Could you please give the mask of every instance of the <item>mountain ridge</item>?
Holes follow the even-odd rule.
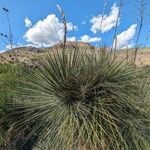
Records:
[[[14,50],[9,50],[2,53],[0,53],[0,64],[11,63],[15,62],[17,58],[18,62],[29,63],[33,60],[33,61],[37,59],[37,60],[41,58],[40,57],[47,52],[49,52],[56,49],[60,50],[63,46],[61,43],[59,43],[51,47],[42,48],[38,48],[31,46],[23,47],[19,47],[12,49]],[[137,60],[136,64],[141,65],[150,65],[150,48],[142,48],[144,49],[139,49],[137,56]],[[66,45],[66,49],[70,50],[73,49],[78,48],[81,50],[93,50],[95,49],[97,50],[100,49],[93,46],[88,43],[82,42],[68,42],[67,40]],[[130,50],[128,50],[128,54],[127,54],[127,50],[119,50],[121,51],[116,51],[120,54],[119,59],[124,59],[127,55],[131,56],[135,55],[134,54],[134,51]]]

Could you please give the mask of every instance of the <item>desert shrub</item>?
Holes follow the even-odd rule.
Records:
[[[1,64],[0,67],[0,101],[1,103],[6,101],[6,100],[10,99],[13,94],[14,94],[12,90],[14,87],[15,83],[14,79],[16,75],[16,66],[12,64]]]
[[[1,138],[0,143],[0,147],[3,147],[4,144],[5,134],[8,127],[9,126],[7,122],[7,125],[2,123],[2,121],[6,120],[6,118],[4,117],[6,114],[6,102],[12,101],[11,100],[14,95],[13,89],[15,85],[15,83],[14,79],[16,75],[15,69],[16,71],[16,66],[12,64],[1,64],[0,67],[0,140]]]
[[[8,145],[7,141],[6,141],[8,137],[9,137],[8,132],[12,126],[16,119],[15,118],[17,117],[10,115],[11,109],[9,106],[11,103],[13,99],[16,95],[16,93],[14,90],[18,85],[17,79],[21,74],[23,72],[29,72],[29,69],[25,68],[23,65],[19,64],[15,63],[17,64],[0,64],[0,146],[2,149],[6,149],[5,146],[6,145]]]
[[[86,52],[78,50],[64,51],[66,50],[58,51],[56,50],[39,61],[33,75],[24,73],[24,75],[20,78],[19,85],[17,88],[17,93],[19,96],[15,98],[12,104],[12,111],[16,118],[15,127],[20,130],[28,126],[32,129],[25,137],[32,135],[38,136],[38,142],[34,150],[42,149],[43,150],[76,150],[80,149],[85,150],[104,150],[108,149],[113,150],[119,150],[123,149],[128,150],[146,150],[150,144],[150,124],[149,85],[147,73],[147,69],[139,68],[125,61],[118,61],[112,57],[110,53],[105,51],[100,52],[96,51],[91,52],[86,50]]]

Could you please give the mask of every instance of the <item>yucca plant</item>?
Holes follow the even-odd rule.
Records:
[[[15,98],[13,104],[11,105],[13,114],[16,118],[15,127],[21,130],[28,126],[32,129],[30,131],[26,136],[34,135],[38,137],[38,142],[34,149],[35,150],[115,150],[148,150],[150,145],[150,106],[148,76],[145,69],[139,68],[125,61],[118,61],[111,56],[113,55],[104,49],[100,51],[88,51],[72,50],[68,51],[64,50],[60,51],[55,50],[49,54],[38,63],[32,75],[24,74],[19,81],[21,83],[17,90],[19,96]]]

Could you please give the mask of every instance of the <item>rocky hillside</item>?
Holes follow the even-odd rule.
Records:
[[[137,55],[136,63],[138,66],[142,66],[145,65],[143,66],[150,65],[150,48],[141,48],[143,49],[139,49]],[[119,59],[124,59],[128,57],[131,58],[133,58],[135,54],[134,50],[127,50],[129,51],[125,50],[123,50],[117,53],[119,53]]]
[[[58,44],[56,45],[51,47],[45,48],[37,48],[29,46],[30,47],[22,47],[14,48],[13,50],[9,50],[5,52],[1,53],[0,54],[0,63],[12,63],[17,60],[20,62],[23,62],[27,63],[31,61],[31,60],[35,60],[37,59],[47,52],[49,52],[53,50],[54,49],[59,49],[57,50],[61,49],[62,45],[63,44]],[[94,47],[87,43],[81,42],[67,42],[66,45],[66,49],[72,49],[76,48],[85,49],[90,49],[90,50],[94,49]]]
[[[0,53],[0,63],[12,63],[16,61],[16,60],[20,62],[26,63],[30,63],[31,61],[36,60],[43,56],[46,52],[49,52],[53,50],[53,49],[57,49],[60,50],[62,46],[61,44],[58,44],[52,47],[44,48],[26,47],[19,47],[12,50],[7,51],[2,53]],[[146,48],[138,51],[138,54],[136,64],[139,65],[150,65],[150,48]],[[67,42],[66,45],[66,49],[70,50],[76,48],[80,48],[80,50],[91,50],[98,49],[94,47],[87,43],[81,42]],[[120,50],[122,51],[118,51],[119,57],[121,60],[126,58],[127,57],[132,57],[134,56],[134,52],[131,50],[130,49],[127,53],[127,50]]]

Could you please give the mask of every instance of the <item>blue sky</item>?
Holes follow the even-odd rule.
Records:
[[[56,6],[59,4],[63,9],[66,15],[67,20],[68,24],[68,40],[77,40],[87,42],[89,42],[94,45],[98,45],[102,44],[110,46],[112,45],[112,39],[114,32],[114,26],[118,12],[118,8],[119,6],[118,1],[112,0],[106,0],[108,1],[101,29],[99,24],[102,17],[104,2],[103,0],[9,0],[0,0],[0,32],[8,35],[8,25],[6,17],[4,12],[2,9],[4,6],[10,10],[10,14],[11,26],[14,38],[13,42],[14,46],[18,45],[22,46],[29,45],[38,46],[36,47],[45,46],[50,46],[56,43],[62,39],[62,25],[59,13]],[[119,24],[117,30],[117,34],[118,48],[129,47],[134,46],[137,33],[138,29],[138,25],[136,19],[138,18],[137,13],[135,6],[139,6],[138,5],[135,0],[125,0],[125,2],[119,20]],[[150,7],[148,4],[146,7],[144,25],[141,34],[139,43],[144,43],[150,29],[150,18],[148,15],[148,10]],[[4,50],[9,46],[0,41],[0,51]],[[150,42],[148,41],[146,46],[150,46]]]

